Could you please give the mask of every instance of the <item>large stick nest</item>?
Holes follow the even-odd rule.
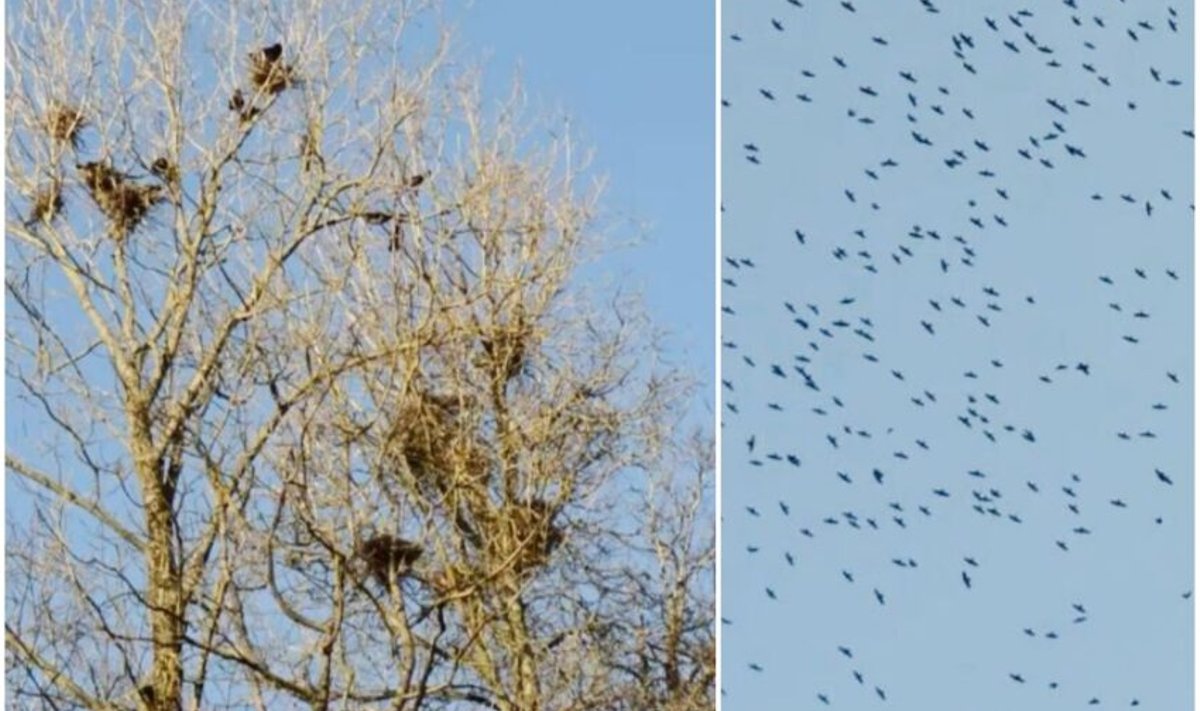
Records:
[[[162,199],[162,185],[143,185],[136,183],[104,162],[91,162],[77,166],[89,193],[103,214],[109,219],[115,236],[119,239],[134,231],[141,223],[153,206]]]
[[[396,467],[407,467],[419,489],[424,493],[434,495],[479,488],[487,480],[490,463],[486,451],[463,416],[458,399],[427,393],[417,393],[400,406],[384,441],[384,456]]]
[[[494,565],[507,565],[519,575],[545,565],[554,551],[564,540],[564,531],[553,523],[555,512],[551,505],[541,499],[532,499],[525,502],[511,503],[489,518],[483,534],[488,554]]]
[[[363,541],[356,547],[356,554],[365,564],[368,571],[382,586],[388,586],[392,579],[402,577],[410,572],[413,565],[423,552],[423,548],[418,544],[405,539],[387,534],[378,534]]]

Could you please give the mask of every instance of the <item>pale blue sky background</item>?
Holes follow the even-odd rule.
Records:
[[[1078,0],[1079,11],[1062,3],[930,2],[853,2],[853,13],[836,0],[753,0],[724,6],[724,252],[757,266],[725,267],[723,339],[737,345],[724,351],[725,404],[723,469],[723,681],[726,710],[826,708],[867,709],[1004,711],[1114,708],[1183,709],[1192,707],[1192,547],[1192,150],[1191,3],[1131,2]]]

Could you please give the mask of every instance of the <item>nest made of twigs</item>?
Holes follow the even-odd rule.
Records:
[[[533,499],[526,502],[515,503],[507,505],[491,519],[484,533],[489,554],[493,561],[498,563],[507,562],[516,573],[520,574],[545,565],[554,551],[561,545],[564,539],[564,531],[553,523],[555,512],[548,503],[540,499]]]
[[[68,143],[74,148],[79,148],[80,133],[87,124],[87,119],[83,112],[76,107],[64,103],[54,102],[49,107],[45,116],[45,129],[52,139],[61,143]]]
[[[370,537],[360,543],[354,552],[365,565],[368,572],[382,585],[387,586],[393,578],[403,577],[411,571],[413,565],[423,552],[423,546],[399,537],[386,534],[379,534]]]
[[[101,211],[110,221],[115,235],[120,238],[134,231],[140,224],[154,205],[162,199],[162,185],[144,185],[136,183],[104,162],[91,162],[76,166],[83,176],[85,187]]]
[[[452,398],[422,392],[399,409],[384,443],[386,456],[398,464],[402,462],[412,474],[418,485],[443,494],[455,489],[471,488],[486,479],[489,461],[484,450],[460,421],[458,401]]]
[[[298,83],[298,77],[293,67],[282,61],[283,50],[280,42],[250,53],[250,64],[249,79],[252,86],[259,92],[271,95],[278,94]]]
[[[29,218],[26,224],[31,226],[41,223],[50,224],[63,212],[65,205],[63,200],[61,183],[56,180],[38,190],[33,197]]]
[[[490,333],[480,339],[482,352],[476,360],[477,367],[485,368],[498,375],[506,382],[515,378],[523,372],[526,359],[526,345],[532,334],[530,329],[524,324],[520,322],[514,324],[498,326],[492,329]]]

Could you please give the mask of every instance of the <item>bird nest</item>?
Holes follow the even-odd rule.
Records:
[[[520,575],[546,564],[554,550],[560,546],[564,539],[563,531],[552,523],[555,513],[546,501],[534,499],[529,501],[505,506],[491,521],[484,534],[489,556],[496,564],[507,565]]]
[[[33,225],[39,223],[49,224],[61,214],[64,209],[64,201],[62,195],[61,185],[57,180],[40,189],[34,194],[28,224]]]
[[[282,61],[282,44],[277,43],[249,54],[250,62],[249,79],[252,86],[259,92],[271,95],[278,94],[298,83],[298,77],[293,67]]]
[[[471,489],[486,480],[490,463],[484,449],[461,420],[458,401],[453,398],[424,393],[419,395],[398,410],[384,444],[385,456],[398,466],[406,466],[419,487],[427,493],[445,494],[454,490]]]
[[[391,580],[406,576],[411,570],[413,565],[423,552],[423,548],[418,544],[405,539],[387,534],[379,534],[371,537],[361,542],[356,549],[356,554],[365,565],[367,570],[381,585],[388,586]]]
[[[139,226],[153,206],[162,199],[162,185],[141,185],[131,181],[125,176],[104,163],[92,162],[76,166],[83,176],[85,185],[100,210],[110,220],[115,235],[119,238],[129,234]]]
[[[81,130],[87,125],[86,117],[80,109],[66,104],[55,102],[50,105],[45,117],[45,129],[52,139],[61,143],[69,143],[74,148],[78,148]]]
[[[477,366],[488,370],[506,382],[515,378],[523,372],[526,356],[526,344],[531,335],[530,330],[526,325],[518,324],[496,326],[487,336],[480,338],[482,352],[476,360]]]

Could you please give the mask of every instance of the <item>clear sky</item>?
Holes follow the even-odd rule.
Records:
[[[644,233],[642,244],[612,255],[601,267],[642,290],[656,322],[674,334],[667,347],[702,379],[702,397],[709,402],[713,376],[713,206],[715,159],[713,153],[714,15],[711,3],[671,0],[584,3],[543,0],[465,3],[452,3],[449,17],[459,25],[467,53],[490,57],[487,77],[491,87],[503,89],[518,68],[533,107],[565,110],[584,143],[596,150],[595,171],[607,177],[609,190],[604,206],[630,226],[620,236],[627,239]]]
[[[1192,410],[1192,138],[1192,8],[1189,2],[1078,2],[755,0],[723,6],[724,251],[739,267],[724,265],[724,350],[723,555],[723,680],[725,709],[862,709],[1040,711],[1080,708],[1192,708]]]

